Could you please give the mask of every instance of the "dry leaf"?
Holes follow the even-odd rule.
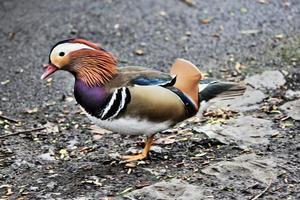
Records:
[[[100,187],[103,185],[101,184],[103,183],[99,182],[98,178],[97,180],[85,180],[80,182],[82,183],[86,183],[93,184]]]
[[[260,30],[254,29],[251,29],[247,30],[241,30],[240,33],[243,34],[247,35],[252,34],[256,34],[260,32]]]
[[[194,6],[195,4],[193,0],[182,0],[183,2],[190,6]]]
[[[61,149],[59,152],[61,160],[62,159],[68,157],[68,153],[66,149]]]
[[[240,9],[241,13],[247,13],[248,11],[248,9],[244,7],[243,7]]]
[[[290,0],[284,0],[283,3],[284,7],[286,7],[286,8],[290,6],[292,4],[288,1]]]
[[[1,85],[5,85],[9,83],[11,81],[9,80],[4,80],[6,81],[2,81],[1,84]]]
[[[51,77],[49,78],[47,78],[46,82],[47,80],[47,84],[48,83],[52,82],[53,78]]]
[[[267,4],[269,2],[266,0],[258,0],[259,3],[263,4]]]
[[[46,129],[47,133],[58,133],[59,132],[59,128],[56,124],[49,122],[47,122],[44,126]]]
[[[139,189],[150,185],[150,183],[148,182],[141,182],[136,184],[136,188]]]
[[[235,116],[237,113],[237,112],[229,110],[219,109],[211,111],[206,111],[203,115],[203,116],[208,117],[215,118],[228,119]]]
[[[188,30],[185,34],[188,36],[191,36],[193,34],[189,31]]]
[[[99,135],[103,135],[113,133],[111,131],[104,129],[101,128],[95,125],[91,125],[89,129],[90,129],[91,133],[95,134],[96,136],[96,134]]]
[[[0,189],[3,188],[8,188],[12,187],[12,185],[6,184],[2,185],[0,185]]]
[[[135,50],[135,54],[138,55],[144,55],[144,51],[140,49],[136,49],[138,50]]]
[[[159,14],[161,16],[166,16],[168,14],[164,11],[160,11]]]
[[[103,138],[103,135],[102,135],[97,134],[93,135],[93,140],[99,140]]]
[[[29,114],[37,113],[39,110],[38,108],[31,108],[33,109],[28,108],[24,110],[26,111],[25,112]]]
[[[278,39],[283,39],[284,37],[284,35],[282,34],[279,34],[275,35],[275,38]]]
[[[91,146],[93,147],[83,147],[79,150],[80,152],[85,154],[91,152],[95,150],[95,147]]]
[[[13,194],[12,189],[13,188],[7,188],[7,190],[6,195],[9,196]]]
[[[133,162],[128,162],[130,163],[126,163],[125,166],[126,167],[131,168],[135,168],[136,166],[137,165]]]
[[[238,62],[236,62],[235,68],[238,73],[241,73],[241,70],[245,68],[245,65],[242,64]]]
[[[200,153],[195,155],[195,157],[201,157],[207,154],[205,151],[204,153]]]
[[[121,195],[122,195],[129,192],[134,189],[133,187],[129,187],[127,188],[118,194]]]
[[[211,19],[207,18],[203,19],[201,19],[200,22],[202,24],[209,24],[211,21]]]
[[[74,100],[74,98],[72,97],[66,97],[66,101],[69,102],[75,101]]]

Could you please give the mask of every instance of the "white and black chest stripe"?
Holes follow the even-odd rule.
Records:
[[[110,99],[98,117],[99,118],[102,120],[107,120],[115,118],[117,118],[119,114],[121,114],[126,108],[131,99],[131,97],[129,89],[125,87],[123,87],[115,90],[112,94]]]

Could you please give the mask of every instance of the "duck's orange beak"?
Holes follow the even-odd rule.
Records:
[[[51,63],[45,66],[45,68],[46,68],[44,72],[41,77],[42,81],[43,80],[45,79],[56,71],[58,70],[58,68],[52,64]]]

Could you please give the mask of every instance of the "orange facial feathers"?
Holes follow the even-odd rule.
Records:
[[[78,77],[89,85],[91,86],[94,85],[104,84],[108,82],[113,76],[113,75],[117,73],[117,62],[115,58],[109,53],[101,50],[97,51],[86,49],[82,49],[84,50],[81,50],[70,53],[70,57],[72,57],[72,63],[70,63],[74,66],[77,66],[75,70]]]

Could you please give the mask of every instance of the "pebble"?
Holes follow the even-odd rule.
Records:
[[[49,153],[43,153],[45,154],[41,154],[36,157],[39,159],[45,161],[55,161],[55,158]]]
[[[296,98],[300,98],[300,91],[287,90],[284,96],[286,99],[290,100],[294,100]]]

